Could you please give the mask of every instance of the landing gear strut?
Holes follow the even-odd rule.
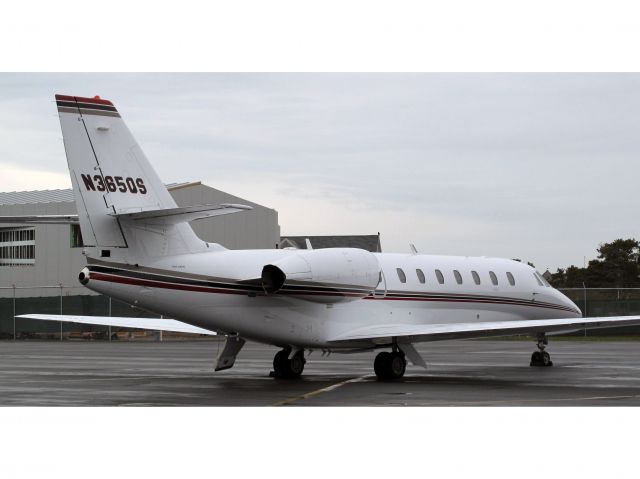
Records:
[[[385,381],[402,378],[405,372],[407,363],[404,353],[398,350],[395,350],[391,352],[382,352],[377,355],[374,361],[374,371],[379,380]]]
[[[274,373],[274,377],[292,379],[299,378],[303,372],[306,361],[304,357],[304,350],[298,350],[290,359],[291,349],[284,349],[275,354],[274,361],[273,360]]]
[[[534,352],[531,357],[530,366],[535,367],[548,367],[553,366],[549,353],[545,351],[545,348],[548,343],[548,340],[545,333],[538,334],[537,342],[537,346],[539,350]]]

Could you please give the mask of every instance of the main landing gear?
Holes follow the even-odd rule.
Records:
[[[537,342],[537,346],[539,350],[534,352],[531,357],[530,366],[535,367],[549,367],[553,366],[550,356],[545,350],[546,345],[548,345],[548,340],[545,333],[538,334]]]
[[[300,377],[304,369],[306,361],[304,357],[304,350],[297,350],[290,359],[292,349],[284,349],[276,353],[273,362],[274,371],[273,376],[277,378],[295,379]]]
[[[407,363],[404,353],[396,348],[391,352],[382,352],[377,355],[374,361],[374,371],[379,380],[385,381],[402,378],[405,372]]]

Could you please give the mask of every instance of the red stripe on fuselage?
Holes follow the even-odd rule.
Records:
[[[112,102],[110,101],[99,98],[76,97],[74,96],[62,95],[56,94],[55,97],[57,101],[69,101],[83,103],[91,103],[105,105],[114,106]]]
[[[93,280],[166,289],[223,294],[247,295],[257,291],[249,290],[238,290],[203,286],[187,285],[175,283],[150,280],[139,279],[108,274],[103,273],[91,272],[89,278]],[[560,305],[544,305],[540,304],[519,302],[520,300],[509,301],[486,299],[450,298],[427,298],[405,297],[376,297],[368,296],[361,299],[374,300],[402,301],[439,302],[449,302],[454,303],[458,302],[469,303],[499,304],[561,310],[573,312],[577,312]],[[282,292],[287,295],[310,296],[314,295],[333,296],[361,296],[356,293],[324,292],[300,291],[294,292]]]

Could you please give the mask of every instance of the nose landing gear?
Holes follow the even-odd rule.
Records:
[[[545,333],[538,334],[537,342],[537,346],[539,350],[534,352],[531,357],[530,366],[535,367],[549,367],[553,366],[549,353],[545,351],[545,348],[548,344],[548,340]]]

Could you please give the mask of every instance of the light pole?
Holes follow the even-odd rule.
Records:
[[[63,311],[63,287],[62,283],[59,283],[60,291],[60,314],[62,317]],[[63,321],[60,321],[60,341],[64,340],[63,339]]]
[[[12,283],[13,293],[13,339],[15,342],[16,338],[16,289],[16,285]]]

